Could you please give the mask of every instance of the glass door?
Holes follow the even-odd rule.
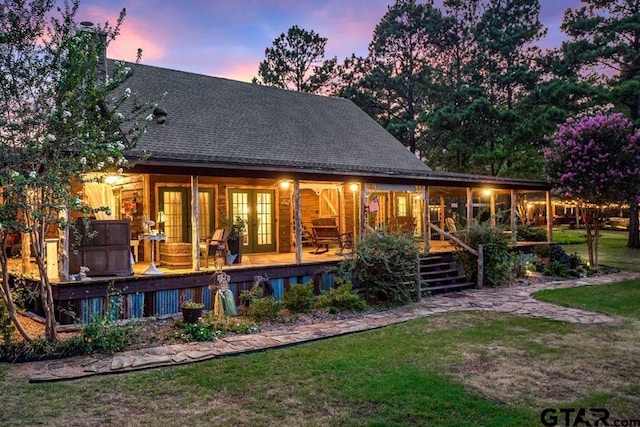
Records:
[[[239,216],[247,222],[247,232],[243,244],[243,251],[247,253],[272,252],[276,251],[275,232],[275,192],[272,190],[250,189],[230,189],[230,213],[233,217]]]
[[[182,187],[160,187],[159,192],[158,211],[163,211],[167,219],[162,226],[167,238],[167,243],[191,243],[191,202],[190,189]],[[198,194],[199,202],[199,231],[200,239],[203,240],[210,238],[213,232],[214,220],[214,198],[213,189],[201,189]]]

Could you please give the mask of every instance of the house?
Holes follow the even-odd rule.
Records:
[[[183,299],[199,299],[210,305],[209,279],[214,267],[205,244],[227,217],[242,217],[248,225],[242,248],[243,262],[228,267],[236,293],[250,286],[255,276],[269,274],[278,297],[289,284],[315,278],[317,288],[330,286],[317,275],[322,266],[342,258],[331,251],[323,255],[313,247],[312,230],[317,219],[330,219],[340,233],[348,233],[356,243],[378,227],[403,228],[423,243],[444,240],[445,218],[450,217],[463,226],[482,213],[494,222],[500,219],[499,212],[515,212],[528,193],[549,198],[549,187],[545,183],[433,171],[349,100],[282,90],[270,87],[139,64],[129,84],[145,100],[167,92],[154,112],[154,119],[135,150],[127,154],[134,168],[93,188],[85,188],[85,194],[93,205],[111,206],[113,215],[95,220],[109,238],[85,250],[71,264],[71,271],[85,263],[94,276],[92,281],[55,283],[55,299],[85,320],[101,310],[108,282],[112,280],[124,295],[125,316],[175,313]],[[130,246],[136,253],[135,275],[114,265],[128,263]],[[112,271],[120,271],[121,277],[101,277]],[[515,214],[506,218],[515,232]],[[151,264],[146,272],[163,274],[142,274],[145,264]]]

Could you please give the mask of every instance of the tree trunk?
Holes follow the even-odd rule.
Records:
[[[633,197],[630,203],[629,214],[629,233],[627,247],[632,248],[640,248],[640,231],[639,210],[638,197]]]
[[[39,294],[45,317],[45,337],[48,343],[57,343],[57,327],[55,317],[55,308],[51,286],[44,260],[44,237],[46,234],[44,230],[32,240],[34,244],[34,254],[40,277]]]
[[[13,299],[11,295],[11,290],[9,284],[8,264],[5,256],[2,261],[2,287],[1,294],[7,308],[7,314],[18,331],[25,341],[31,341],[32,339],[19,320]]]
[[[593,209],[585,208],[584,211],[585,213],[584,222],[587,229],[587,252],[589,255],[589,265],[593,268],[598,268],[598,239],[599,229],[597,224],[598,220],[598,215]]]

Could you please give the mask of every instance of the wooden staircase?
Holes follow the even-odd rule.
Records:
[[[418,269],[416,277],[421,298],[435,292],[447,292],[476,287],[474,283],[469,281],[463,273],[458,263],[454,258],[452,253],[439,253],[435,254],[420,255],[418,259]]]

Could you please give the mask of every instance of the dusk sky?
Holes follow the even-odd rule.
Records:
[[[352,53],[364,56],[376,25],[383,17],[393,0],[186,0],[180,1],[154,0],[82,0],[77,20],[98,23],[108,21],[114,23],[121,9],[126,6],[127,14],[120,36],[109,47],[108,54],[110,58],[133,61],[138,47],[143,49],[142,63],[174,69],[246,81],[257,75],[258,65],[264,58],[264,50],[270,46],[275,38],[294,25],[328,38],[326,58],[337,56],[340,63]],[[558,46],[563,38],[559,28],[564,10],[581,6],[579,0],[541,0],[541,21],[548,29],[548,37],[540,44],[542,48]]]

